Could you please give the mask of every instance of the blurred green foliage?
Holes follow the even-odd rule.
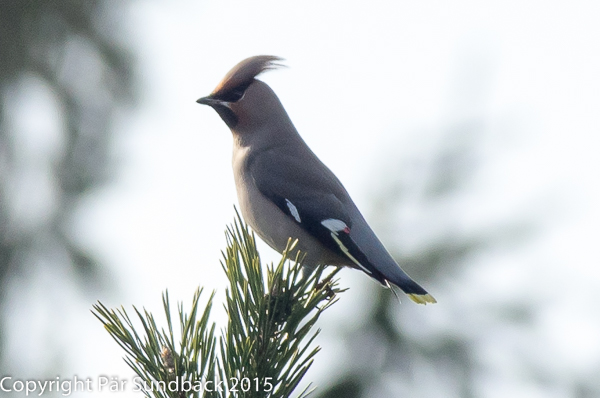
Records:
[[[79,202],[86,193],[107,181],[111,174],[109,150],[112,136],[112,124],[119,108],[133,103],[136,96],[133,78],[134,64],[131,53],[122,39],[126,19],[122,11],[128,2],[116,2],[105,0],[76,1],[68,0],[3,0],[0,10],[0,312],[4,309],[8,285],[20,277],[30,278],[42,267],[62,267],[70,263],[70,274],[75,275],[76,284],[87,287],[82,292],[101,283],[103,274],[96,262],[78,242],[70,228],[70,222]],[[59,132],[54,152],[34,151],[32,157],[28,151],[48,139],[45,125],[26,123],[37,131],[26,131],[15,120],[35,121],[39,120],[58,120]],[[31,89],[47,93],[44,103],[34,101],[35,94]],[[0,323],[0,361],[4,355],[2,327]]]
[[[367,318],[359,321],[360,327],[343,335],[347,349],[343,366],[345,370],[338,380],[334,380],[328,387],[317,390],[318,398],[361,398],[387,396],[393,397],[412,396],[413,391],[425,391],[433,387],[442,397],[474,397],[473,384],[476,362],[471,341],[459,334],[441,333],[437,330],[423,331],[427,337],[415,336],[414,329],[400,324],[400,320],[407,322],[418,322],[407,318],[412,312],[409,304],[400,305],[389,291],[374,286],[369,297],[373,302]],[[468,256],[488,245],[497,243],[497,236],[492,234],[475,238],[462,236],[451,227],[427,238],[425,245],[414,251],[403,251],[402,247],[407,247],[406,240],[413,231],[402,220],[402,210],[411,206],[411,200],[418,200],[421,205],[446,200],[459,193],[468,180],[477,162],[477,141],[480,123],[469,123],[446,132],[443,140],[449,144],[434,154],[418,153],[412,158],[386,164],[386,180],[372,199],[372,218],[384,241],[397,243],[389,248],[394,258],[434,295],[452,275],[458,274]],[[441,306],[448,310],[448,303],[439,297],[436,306]],[[429,386],[420,386],[421,376],[431,380]],[[427,228],[427,220],[421,218],[419,228]],[[437,227],[449,221],[437,219]],[[427,307],[418,311],[428,311]]]

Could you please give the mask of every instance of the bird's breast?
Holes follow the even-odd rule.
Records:
[[[267,244],[277,251],[282,252],[286,247],[288,236],[283,234],[277,226],[281,224],[277,218],[277,212],[284,216],[279,209],[279,208],[260,193],[249,171],[248,157],[249,151],[244,148],[234,150],[233,163],[234,177],[240,210],[245,221]]]

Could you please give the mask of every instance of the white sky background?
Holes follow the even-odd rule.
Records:
[[[542,223],[534,238],[516,250],[485,253],[473,262],[485,265],[473,268],[436,295],[439,304],[411,310],[422,328],[449,327],[458,320],[444,312],[444,301],[473,310],[507,298],[537,301],[536,328],[498,348],[498,335],[482,340],[482,367],[491,371],[476,389],[485,397],[565,396],[559,389],[550,396],[512,366],[515,354],[535,359],[545,353],[552,360],[542,362],[546,372],[564,377],[566,389],[571,375],[596,375],[600,367],[600,287],[599,254],[600,196],[599,160],[600,106],[600,5],[596,2],[521,1],[471,2],[420,1],[406,2],[304,1],[296,5],[273,1],[138,1],[131,6],[131,41],[139,53],[143,86],[141,107],[121,120],[114,149],[122,161],[122,170],[114,184],[91,197],[81,209],[77,230],[82,239],[115,274],[116,288],[99,299],[109,306],[136,304],[161,314],[160,293],[167,287],[174,298],[189,303],[197,284],[222,291],[225,283],[218,261],[225,243],[223,230],[233,219],[236,200],[230,163],[231,134],[215,112],[194,102],[210,92],[232,66],[250,55],[267,54],[283,56],[290,68],[271,72],[260,77],[274,88],[305,140],[342,180],[360,207],[368,210],[374,184],[371,173],[382,170],[386,158],[426,155],[438,146],[444,126],[480,115],[488,127],[483,141],[484,161],[459,201],[451,207],[460,233],[470,234],[509,218],[530,217]],[[64,325],[53,326],[52,342],[64,346],[64,376],[130,375],[118,348],[89,313],[91,302],[69,306]],[[15,371],[44,372],[43,342],[49,339],[42,327],[50,311],[35,284],[51,282],[52,276],[41,276],[24,289],[26,300],[13,303],[15,321],[8,331],[8,354],[24,362]],[[358,272],[344,272],[342,283],[353,287],[325,317],[332,327],[352,327],[352,316],[361,306],[360,293],[371,287]],[[327,347],[307,379],[324,385]],[[490,333],[484,317],[462,321],[476,333]],[[53,303],[76,302],[71,291],[53,292]],[[35,347],[23,354],[18,348],[27,342]],[[264,259],[278,259],[264,246]],[[343,355],[332,340],[331,354]],[[384,181],[394,175],[380,175],[375,179]]]

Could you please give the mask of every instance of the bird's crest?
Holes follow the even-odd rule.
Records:
[[[248,58],[240,62],[230,70],[211,94],[212,98],[220,98],[228,96],[231,92],[239,91],[243,92],[254,80],[255,77],[263,72],[285,66],[279,63],[285,59],[275,56],[261,55]]]

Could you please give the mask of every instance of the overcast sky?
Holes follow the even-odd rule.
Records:
[[[532,218],[542,226],[535,238],[517,252],[482,255],[486,272],[475,269],[457,282],[499,295],[509,294],[540,301],[537,327],[528,341],[537,341],[535,351],[551,347],[556,372],[594,373],[600,364],[600,251],[599,247],[600,159],[600,89],[599,6],[597,2],[535,1],[452,2],[440,1],[306,1],[295,4],[273,1],[137,1],[128,9],[130,42],[139,56],[143,88],[141,106],[119,120],[114,150],[121,162],[115,183],[89,197],[76,222],[84,243],[115,273],[116,288],[99,299],[109,306],[136,304],[160,312],[160,294],[167,287],[174,298],[189,302],[197,284],[222,291],[225,283],[218,261],[225,243],[223,229],[233,220],[236,197],[231,173],[231,134],[215,112],[194,102],[210,92],[231,67],[248,56],[263,54],[282,56],[289,67],[260,76],[279,96],[302,136],[320,158],[340,177],[360,207],[368,210],[377,182],[395,178],[383,172],[386,158],[424,155],[448,143],[440,142],[443,128],[471,118],[483,118],[486,134],[480,139],[482,160],[460,200],[451,207],[460,231],[474,231],[512,217]],[[118,348],[88,312],[92,302],[75,305],[69,313],[73,328],[86,327],[90,338],[83,340],[80,333],[57,333],[57,343],[66,346],[65,367],[82,376],[104,374],[130,375]],[[484,397],[534,397],[541,392],[505,369],[501,354],[496,365],[501,375],[480,388]],[[360,307],[360,294],[365,288],[359,272],[345,272],[343,281],[358,293],[346,295],[332,311],[331,322],[351,322],[343,310]],[[29,300],[13,306],[13,312],[37,317],[46,310],[34,285],[50,278],[31,282]],[[451,287],[437,296],[440,305],[418,309],[434,319],[444,319],[444,299],[469,301],[467,287],[457,300]],[[12,342],[41,340],[25,321],[18,321],[7,332]],[[279,258],[263,244],[264,258],[271,261]],[[68,301],[72,292],[56,292],[57,300]],[[41,354],[33,350],[26,362],[37,363]]]

